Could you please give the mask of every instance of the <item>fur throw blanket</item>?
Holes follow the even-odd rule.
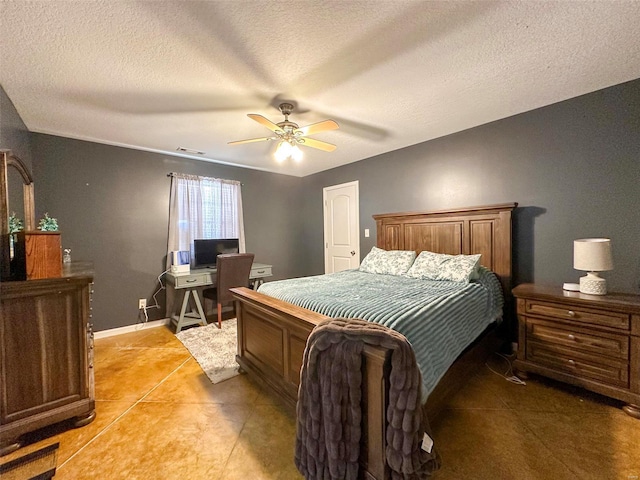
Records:
[[[412,348],[403,335],[379,324],[357,319],[331,319],[318,325],[311,333],[304,354],[297,408],[297,430],[295,452],[295,464],[306,480],[349,480],[358,478],[362,419],[361,404],[362,370],[362,353],[365,345],[380,346],[391,350],[391,360],[389,403],[387,410],[386,457],[392,479],[412,480],[426,478],[439,467],[439,458],[433,449],[430,454],[421,449],[423,435],[428,426],[421,404],[421,377]]]

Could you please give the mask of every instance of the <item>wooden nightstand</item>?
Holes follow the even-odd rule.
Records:
[[[599,296],[563,291],[560,286],[550,286],[523,284],[512,290],[517,300],[518,329],[518,351],[514,366],[522,375],[531,372],[584,388],[629,403],[622,409],[631,416],[640,419],[640,295],[614,293]]]

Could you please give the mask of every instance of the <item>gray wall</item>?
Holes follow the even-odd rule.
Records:
[[[21,158],[28,167],[32,165],[31,160],[32,156],[30,134],[22,119],[16,110],[12,102],[0,84],[0,149],[9,149],[16,155]]]
[[[29,169],[32,165],[31,158],[32,158],[30,134],[12,102],[0,85],[0,150],[11,150],[13,155],[18,156],[25,164]],[[17,170],[10,168],[7,173],[9,188],[9,213],[15,211],[18,218],[24,220],[24,206],[22,188],[22,179]]]
[[[361,250],[363,257],[375,243],[375,223],[371,217],[375,213],[428,210],[509,202],[519,202],[514,225],[515,283],[533,281],[557,284],[575,281],[584,274],[572,269],[573,239],[587,237],[611,237],[615,270],[605,273],[611,290],[640,292],[640,79],[438,139],[316,174],[302,179],[307,194],[305,206],[305,238],[309,245],[309,274],[322,273],[322,187],[359,179],[360,203]],[[366,228],[371,229],[372,237],[365,239],[361,233]]]
[[[138,298],[148,298],[150,305],[158,284],[156,278],[165,268],[167,242],[170,178],[166,175],[172,171],[238,180],[244,184],[242,188],[247,251],[255,253],[257,262],[273,264],[274,279],[304,275],[304,247],[297,241],[295,233],[302,230],[301,219],[291,206],[296,204],[290,200],[299,198],[301,182],[298,178],[245,169],[41,134],[34,134],[34,176],[36,180],[36,209],[39,217],[46,211],[58,220],[62,234],[63,248],[71,248],[72,261],[92,261],[95,267],[95,293],[93,299],[94,326],[98,331],[136,323]],[[153,309],[149,312],[151,319],[164,318],[165,311]],[[164,293],[159,297],[163,306]]]

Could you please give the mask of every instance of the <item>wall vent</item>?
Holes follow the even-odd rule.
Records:
[[[191,154],[203,155],[206,153],[205,152],[193,149],[183,147],[179,147],[178,146],[177,151]]]

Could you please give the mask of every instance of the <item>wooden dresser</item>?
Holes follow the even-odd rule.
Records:
[[[531,372],[588,389],[593,391],[629,403],[623,408],[627,414],[640,419],[640,296],[636,295],[615,293],[599,296],[564,291],[558,286],[523,284],[512,290],[516,298],[519,328],[517,360],[513,364],[520,374]]]
[[[90,297],[92,286],[92,276],[72,275],[65,278],[0,282],[0,456],[20,447],[22,435],[40,428],[65,420],[71,420],[74,426],[82,426],[92,421],[95,416],[93,373],[93,336],[90,321]]]

